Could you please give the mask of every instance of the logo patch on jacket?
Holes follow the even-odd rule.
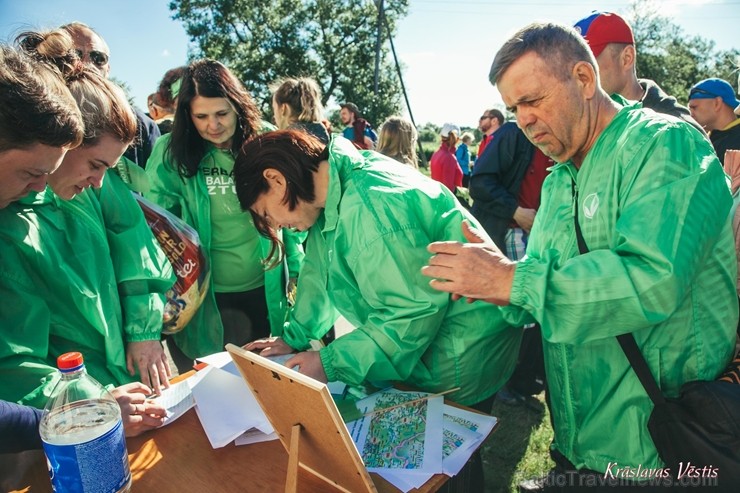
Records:
[[[597,193],[592,193],[587,196],[584,200],[583,205],[583,213],[586,218],[591,219],[596,213],[598,209],[599,205],[599,198]]]

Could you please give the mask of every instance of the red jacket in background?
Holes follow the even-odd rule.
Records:
[[[443,184],[454,193],[457,187],[462,186],[462,181],[463,173],[455,154],[455,147],[449,147],[444,141],[438,150],[432,156],[430,162],[431,178]]]

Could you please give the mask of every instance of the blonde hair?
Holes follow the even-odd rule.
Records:
[[[377,151],[402,163],[418,168],[418,158],[416,150],[417,136],[417,130],[411,122],[399,116],[391,116],[382,124],[378,140]]]
[[[124,143],[129,144],[135,139],[137,127],[137,119],[121,88],[102,76],[94,69],[83,64],[76,53],[71,35],[66,30],[58,29],[53,31],[41,32],[24,32],[15,39],[20,48],[38,61],[52,64],[58,68],[78,106],[84,123],[84,132],[83,145],[93,145],[103,134],[111,134]]]
[[[472,142],[474,138],[474,137],[470,132],[466,132],[464,133],[463,133],[460,139],[463,142],[467,144]]]
[[[314,79],[306,77],[300,78],[287,78],[281,79],[270,85],[270,90],[274,93],[275,102],[279,104],[286,104],[290,109],[290,119],[293,121],[312,122],[320,122],[323,118],[323,106],[321,100],[322,96],[321,91],[317,83]]]
[[[450,131],[448,135],[446,136],[441,137],[441,141],[445,143],[450,147],[453,147],[457,145],[457,144],[460,140],[458,136],[455,132],[451,131]]]

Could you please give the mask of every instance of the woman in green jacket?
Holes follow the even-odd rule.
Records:
[[[57,31],[45,34],[28,33],[21,38],[20,45],[42,62],[48,59],[58,64],[67,78],[70,91],[79,104],[85,129],[82,145],[66,153],[59,169],[49,180],[57,194],[48,189],[21,199],[0,212],[0,255],[3,260],[0,270],[0,296],[3,300],[0,316],[0,369],[6,382],[1,398],[43,407],[55,372],[57,355],[73,350],[83,352],[89,372],[103,384],[116,386],[135,381],[135,364],[141,369],[141,377],[158,389],[161,376],[165,384],[168,370],[159,339],[162,320],[163,292],[172,285],[171,269],[164,269],[165,258],[143,220],[143,215],[133,200],[129,203],[112,201],[105,188],[97,194],[87,188],[99,188],[106,169],[114,165],[135,135],[136,119],[122,92],[114,85],[67,55],[73,44],[68,34]],[[140,384],[134,392],[142,403],[152,389]],[[120,247],[127,241],[135,243],[126,250]],[[124,414],[136,411],[132,408],[123,410]]]
[[[207,297],[187,327],[171,339],[170,350],[176,365],[182,370],[191,367],[194,358],[222,351],[225,343],[243,344],[258,337],[281,333],[287,310],[286,290],[288,278],[295,279],[302,257],[301,238],[291,234],[285,234],[285,243],[289,250],[288,268],[265,271],[264,260],[269,255],[271,244],[258,234],[248,213],[241,210],[233,186],[234,157],[243,143],[252,138],[261,130],[272,128],[260,120],[260,113],[251,97],[235,76],[222,63],[206,59],[192,62],[183,74],[172,132],[159,139],[148,161],[146,169],[151,183],[149,198],[182,218],[197,230],[211,265],[212,280]]]

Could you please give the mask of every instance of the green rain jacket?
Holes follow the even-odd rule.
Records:
[[[212,235],[210,204],[203,168],[216,166],[219,160],[228,159],[233,161],[233,157],[211,145],[202,160],[197,176],[192,178],[183,178],[179,175],[176,165],[172,163],[168,151],[171,134],[166,134],[158,139],[147,162],[146,172],[150,180],[150,191],[146,197],[183,219],[199,233],[201,243],[210,263],[210,247]],[[224,350],[223,327],[216,303],[212,282],[209,291],[200,308],[186,328],[173,336],[179,348],[188,356],[196,358]],[[276,268],[265,271],[265,290],[271,330],[274,335],[280,335],[286,321],[288,306],[286,295],[286,274],[284,268]],[[301,243],[306,236],[285,231],[284,239],[289,277],[297,277],[303,257]],[[271,249],[270,240],[259,236],[263,259],[267,258]]]
[[[357,328],[319,351],[327,378],[358,386],[364,382],[398,381],[426,391],[437,392],[462,387],[450,397],[463,404],[474,404],[492,395],[508,380],[516,362],[522,332],[504,323],[497,307],[482,303],[452,302],[449,295],[432,289],[421,270],[430,257],[426,247],[430,242],[442,240],[462,240],[461,223],[465,218],[482,231],[479,225],[444,186],[425,177],[417,171],[372,151],[358,152],[345,138],[335,137],[330,141],[328,196],[324,210],[309,231],[305,263],[299,279],[296,305],[284,334],[287,344],[299,349],[307,349],[309,340],[321,337],[332,323],[335,308]]]
[[[136,380],[126,369],[125,343],[160,339],[165,292],[174,282],[172,269],[146,224],[143,214],[126,187],[114,173],[108,173],[100,191],[87,190],[70,201],[62,201],[49,189],[21,200],[0,211],[0,348],[0,372],[3,383],[0,398],[42,408],[48,397],[56,370],[56,358],[67,351],[78,351],[83,354],[88,372],[102,384],[117,386]]]
[[[555,435],[554,446],[578,468],[605,471],[614,461],[621,467],[659,468],[662,464],[646,427],[653,406],[614,337],[631,331],[663,393],[675,397],[683,383],[698,379],[715,379],[731,357],[738,314],[734,283],[736,267],[734,246],[728,216],[732,201],[724,173],[708,141],[685,122],[640,108],[639,104],[622,108],[599,137],[578,170],[571,161],[554,166],[543,187],[542,200],[529,241],[526,258],[517,263],[509,307],[502,308],[512,322],[522,323],[525,310],[541,324]],[[572,178],[577,182],[579,222],[590,253],[579,255],[574,228]]]

